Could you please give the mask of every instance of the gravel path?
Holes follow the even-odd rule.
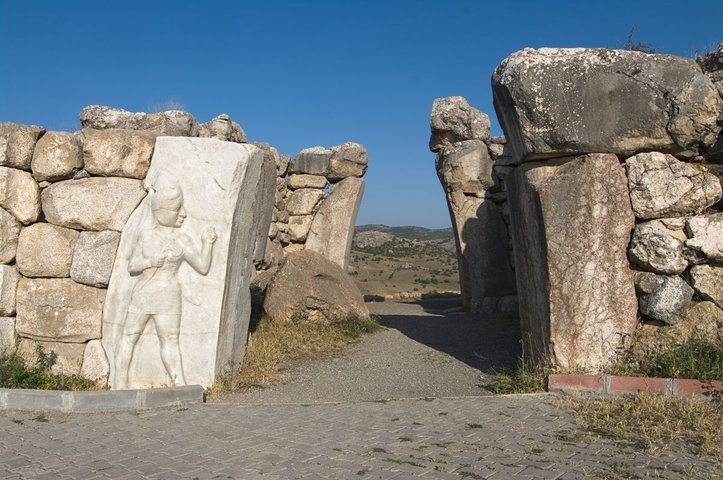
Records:
[[[290,381],[278,383],[264,389],[255,389],[217,399],[218,403],[260,404],[281,403],[312,403],[409,398],[473,396],[490,394],[491,367],[514,361],[519,351],[519,332],[516,318],[462,313],[445,313],[459,306],[459,299],[444,299],[410,303],[368,303],[371,313],[378,315],[385,330],[375,334],[364,336],[360,342],[347,348],[343,354],[332,359],[301,362],[289,367]]]

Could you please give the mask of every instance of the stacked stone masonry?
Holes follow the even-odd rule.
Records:
[[[53,358],[53,372],[82,375],[107,385],[111,368],[102,342],[104,310],[109,282],[125,224],[147,195],[146,181],[158,136],[209,138],[240,144],[248,143],[243,129],[224,114],[202,125],[188,112],[134,113],[108,107],[90,106],[80,112],[82,129],[76,132],[54,132],[35,126],[0,122],[0,336],[0,354],[18,351],[28,362],[34,362],[38,344]],[[259,274],[277,267],[287,253],[307,247],[346,269],[356,215],[363,192],[363,176],[367,167],[367,152],[360,144],[348,143],[329,149],[317,147],[302,151],[293,161],[266,144],[255,144],[264,154],[259,168],[258,200],[247,214],[253,216],[253,225],[270,225],[257,233],[251,258]],[[242,357],[243,351],[231,354]]]
[[[511,155],[506,180],[524,349],[529,358],[554,363],[566,369],[600,370],[631,343],[642,327],[659,328],[675,324],[701,325],[712,318],[715,326],[709,334],[722,339],[723,243],[723,215],[721,201],[721,128],[723,120],[723,49],[719,48],[698,62],[673,56],[604,49],[526,49],[511,55],[498,66],[492,77],[495,109],[507,139],[507,153]]]

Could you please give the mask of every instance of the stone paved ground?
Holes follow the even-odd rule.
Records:
[[[233,405],[211,404],[139,413],[79,415],[42,415],[12,412],[0,412],[0,478],[7,479],[131,479],[140,478],[169,479],[405,479],[556,478],[565,479],[588,478],[720,478],[720,464],[698,460],[677,449],[661,452],[655,457],[581,435],[570,416],[550,404],[554,397],[542,396],[497,396],[300,405]]]

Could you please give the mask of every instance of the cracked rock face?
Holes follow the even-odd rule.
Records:
[[[432,131],[429,143],[429,149],[437,153],[442,147],[466,140],[489,140],[490,132],[490,120],[488,115],[470,106],[464,97],[457,96],[434,99],[430,121]]]
[[[630,260],[647,270],[663,274],[681,274],[689,264],[684,255],[685,234],[680,230],[670,230],[661,220],[654,220],[637,225],[633,233],[629,253]]]
[[[593,152],[609,152],[624,156],[643,150],[655,150],[673,153],[713,146],[720,128],[717,121],[721,100],[716,88],[692,60],[674,56],[608,49],[544,49],[525,49],[509,56],[496,68],[492,80],[495,108],[516,161],[523,161]]]
[[[717,213],[713,214],[693,217],[687,220],[686,229],[690,239],[685,242],[686,246],[701,253],[704,257],[710,261],[723,263],[723,213]]]
[[[658,152],[640,153],[624,161],[628,176],[628,183],[633,210],[637,218],[644,219],[660,218],[666,216],[680,216],[693,213],[700,213],[706,208],[718,202],[721,198],[721,184],[716,176],[692,165],[681,162],[671,155]]]

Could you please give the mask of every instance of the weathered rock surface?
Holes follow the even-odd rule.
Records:
[[[390,233],[375,231],[359,231],[361,232],[356,232],[353,238],[353,246],[360,249],[369,248],[374,248],[379,247],[395,239],[396,237]]]
[[[281,177],[285,176],[288,170],[289,165],[291,160],[290,156],[285,154],[281,154],[276,157],[277,173],[278,176]]]
[[[18,239],[22,226],[15,217],[2,208],[0,208],[0,263],[5,264],[11,263],[15,259]]]
[[[287,181],[287,187],[292,190],[295,190],[303,188],[310,188],[325,189],[329,184],[329,183],[326,177],[318,175],[298,174],[292,174]]]
[[[19,236],[16,261],[17,267],[21,274],[27,277],[69,277],[71,264],[76,243],[80,232],[46,223],[36,223],[23,229]]]
[[[101,338],[101,319],[106,291],[76,283],[70,279],[24,279],[20,280],[17,292],[17,313],[16,328],[19,335],[39,340],[77,343]]]
[[[448,147],[440,147],[435,162],[438,176],[446,192],[458,191],[466,193],[482,193],[494,185],[492,176],[493,164],[485,144],[479,140],[467,140]]]
[[[647,270],[662,274],[680,274],[687,268],[688,262],[684,255],[684,242],[686,238],[685,233],[681,230],[676,231],[667,228],[661,220],[653,220],[636,225],[630,245],[629,254],[631,261]]]
[[[55,181],[68,178],[83,167],[82,145],[76,136],[68,132],[51,131],[42,136],[38,141],[35,147],[31,164],[31,170],[36,181]]]
[[[288,228],[288,233],[291,240],[295,242],[304,242],[306,239],[314,217],[313,215],[293,215],[289,217]]]
[[[120,129],[109,129],[95,132],[86,139],[83,148],[85,170],[93,175],[127,177],[140,179],[144,178],[148,171],[155,143],[155,136],[145,131],[136,131]]]
[[[316,207],[325,195],[322,190],[305,188],[296,190],[290,196],[286,204],[286,209],[290,215],[309,215],[313,213]]]
[[[82,127],[100,130],[113,129],[147,130],[158,135],[179,136],[198,136],[199,130],[198,122],[190,113],[177,110],[170,110],[158,113],[129,112],[122,109],[94,105],[85,107],[79,114]]]
[[[0,122],[0,165],[26,170],[30,170],[34,149],[38,140],[46,131],[41,127],[30,125],[24,125],[8,122]]]
[[[16,267],[7,265],[0,265],[0,316],[11,316],[15,314],[16,310],[16,291],[20,277],[17,271]]]
[[[692,165],[681,162],[671,155],[655,152],[636,154],[625,161],[631,200],[636,217],[646,219],[700,213],[706,208],[718,202],[721,198],[721,185],[716,176]]]
[[[329,149],[319,146],[303,149],[293,160],[289,165],[288,170],[289,174],[306,174],[326,176],[329,172],[331,159],[333,152]]]
[[[101,178],[96,177],[76,180],[69,180],[56,183],[43,190],[42,195],[42,205],[47,221],[53,224],[70,228],[95,231],[108,230],[121,231],[126,222],[136,207],[146,195],[142,181],[133,179],[114,177],[107,177]]]
[[[723,308],[723,266],[707,265],[699,265],[692,268],[690,274],[692,284],[696,292],[703,298],[714,302],[719,308]]]
[[[543,48],[538,50],[524,49],[509,56],[496,68],[492,80],[495,109],[515,158],[522,161],[592,152],[609,152],[624,156],[640,151],[654,150],[673,153],[713,145],[720,128],[717,122],[721,100],[714,86],[692,60],[674,56],[620,50]]]
[[[99,382],[106,382],[109,375],[110,369],[108,360],[100,340],[92,340],[85,345],[82,363],[80,371],[80,376]]]
[[[111,274],[113,265],[120,239],[120,232],[107,230],[98,232],[85,231],[80,233],[72,258],[70,269],[70,278],[79,283],[96,287],[107,287]]]
[[[430,118],[431,136],[428,147],[433,151],[438,151],[442,147],[466,140],[489,140],[490,122],[489,116],[470,106],[464,97],[455,96],[434,99],[432,110]]]
[[[14,353],[17,346],[17,338],[15,332],[15,317],[0,317],[0,356]]]
[[[318,253],[328,260],[347,270],[354,233],[354,227],[363,195],[365,183],[363,179],[352,176],[342,180],[335,185],[314,216],[306,239],[305,248]]]
[[[277,177],[276,172],[276,163],[275,158],[277,155],[274,148],[272,154],[266,151],[262,157],[259,178],[259,183],[257,187],[258,196],[254,200],[252,225],[256,225],[258,229],[255,233],[255,246],[253,252],[253,263],[256,268],[264,268],[268,266],[265,264],[266,256],[265,250],[268,242],[268,234],[274,210]]]
[[[306,250],[289,254],[268,287],[263,309],[274,322],[306,321],[343,321],[355,318],[369,318],[369,313],[365,305],[361,294],[354,282],[339,266],[325,259],[316,252]]]
[[[246,343],[251,310],[249,287],[254,264],[257,231],[267,232],[270,225],[259,225],[261,218],[259,211],[266,195],[263,190],[264,152],[255,146],[205,138],[162,137],[157,137],[152,163],[144,184],[152,193],[139,204],[123,229],[110,280],[103,318],[103,344],[111,365],[110,388],[141,388],[179,383],[210,385],[216,377],[235,368],[242,359]],[[178,349],[172,348],[169,358],[180,358],[178,370],[169,373],[161,360],[159,337],[152,321],[146,325],[131,356],[123,356],[124,332],[129,312],[165,312],[176,311],[180,318]],[[156,270],[149,264],[155,243],[162,240],[171,245],[164,261],[165,270],[160,283],[150,280]],[[152,205],[173,213],[171,229],[158,227],[162,212],[153,213]],[[131,275],[131,257],[140,260],[142,273]],[[126,360],[129,383],[124,385],[118,371]],[[270,188],[273,195],[274,174]]]
[[[690,238],[685,242],[686,246],[702,253],[708,260],[716,262],[723,262],[723,212],[709,215],[698,216],[688,219],[686,226],[686,230]]]
[[[221,114],[210,121],[199,126],[199,137],[208,138],[213,138],[225,141],[229,141],[237,143],[246,143],[247,139],[244,130],[226,114]]]
[[[693,295],[693,289],[681,278],[677,276],[665,276],[647,272],[637,273],[635,280],[635,284],[638,295],[640,312],[647,317],[669,324],[675,324],[686,315],[687,310],[691,303]]]
[[[618,348],[627,346],[627,339],[637,325],[637,311],[633,277],[629,267],[626,252],[634,220],[628,194],[625,173],[616,156],[609,154],[592,154],[577,157],[521,165],[508,179],[509,202],[512,213],[512,228],[523,343],[527,357],[539,361],[550,360],[566,369],[598,370],[614,357]]]
[[[15,218],[25,225],[34,222],[38,219],[40,212],[40,190],[38,185],[30,173],[13,168],[4,167],[0,167],[0,206],[15,216]]]
[[[357,143],[349,142],[331,148],[332,154],[329,161],[329,170],[326,177],[332,182],[336,182],[348,177],[362,177],[365,173],[368,167],[368,153],[364,146]]]
[[[25,338],[19,342],[18,349],[18,353],[25,361],[28,365],[35,365],[37,361],[37,348],[40,347],[48,360],[51,373],[70,375],[79,375],[82,364],[85,345],[81,343],[68,343],[37,341]]]

